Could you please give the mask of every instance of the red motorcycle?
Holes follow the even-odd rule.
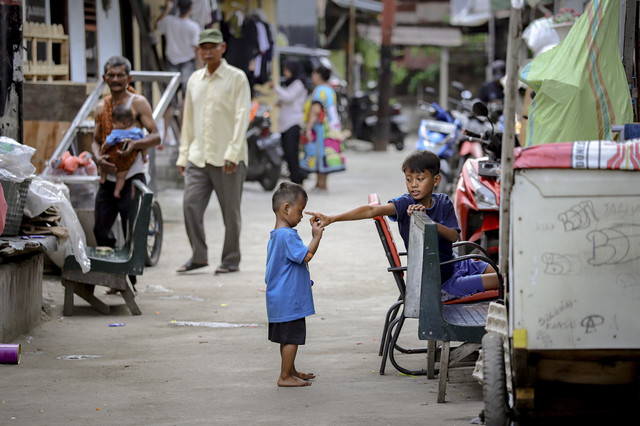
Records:
[[[468,158],[464,163],[456,187],[454,202],[454,206],[461,230],[461,240],[476,242],[486,249],[493,261],[497,261],[498,255],[499,224],[500,182],[501,165],[500,160],[502,135],[491,130],[483,139],[464,135],[460,139],[475,144],[480,144],[487,156],[479,158]],[[481,102],[476,102],[473,107],[475,115],[487,117],[488,113],[487,106]]]

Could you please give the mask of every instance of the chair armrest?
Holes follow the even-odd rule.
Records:
[[[485,257],[489,257],[488,252],[480,245],[474,242],[468,241],[459,241],[457,242],[452,244],[453,248],[461,246],[469,246],[480,251]]]
[[[465,260],[469,259],[474,260],[481,260],[487,263],[493,267],[497,274],[499,282],[499,298],[502,302],[504,299],[504,284],[502,275],[497,265],[490,259],[488,257],[476,254],[468,254],[470,255],[461,256],[445,262],[441,262],[440,265],[444,265],[456,263]]]

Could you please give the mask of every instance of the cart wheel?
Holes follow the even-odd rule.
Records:
[[[147,253],[145,263],[146,266],[155,266],[159,259],[161,251],[163,230],[163,218],[159,203],[155,200],[152,205],[149,223],[149,227],[147,239]]]
[[[494,333],[487,333],[482,340],[483,371],[484,381],[483,387],[484,405],[484,414],[485,424],[489,426],[502,426],[507,425],[509,421],[508,414],[508,396],[506,384],[506,378],[504,357],[503,338],[500,334]]]

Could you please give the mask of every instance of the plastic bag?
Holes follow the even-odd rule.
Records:
[[[552,26],[551,19],[546,17],[537,19],[531,22],[523,32],[522,37],[529,48],[534,53],[534,57],[554,47],[560,43],[560,37]]]
[[[630,93],[621,60],[618,40],[620,0],[612,0],[605,2],[591,2],[573,26],[566,38],[554,48],[539,55],[522,70],[519,78],[537,93],[529,106],[525,146],[584,140],[613,140],[612,126],[631,122],[633,118]]]
[[[20,183],[35,173],[36,169],[31,163],[31,158],[36,150],[31,146],[23,145],[8,137],[0,136],[0,179]]]
[[[73,156],[67,151],[59,158],[51,160],[46,176],[72,175],[77,176],[98,176],[97,167],[90,153],[85,151],[78,156]],[[97,191],[97,186],[96,182],[88,182],[84,183],[67,183],[71,203],[74,209],[93,209]]]
[[[64,245],[65,254],[73,254],[76,260],[84,273],[89,272],[91,263],[86,254],[86,237],[84,231],[70,202],[61,189],[51,182],[38,178],[34,178],[31,183],[27,196],[24,212],[26,215],[32,218],[39,215],[51,206],[55,206],[60,210],[61,220],[61,225],[67,228],[69,232],[69,238]]]

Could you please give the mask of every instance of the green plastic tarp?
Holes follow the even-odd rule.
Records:
[[[613,140],[612,126],[630,123],[633,119],[631,96],[622,63],[619,45],[619,28],[620,0],[592,0],[573,26],[565,39],[555,47],[537,56],[520,72],[520,80],[529,86],[536,94],[529,107],[525,146],[538,145],[548,143],[593,140]]]

